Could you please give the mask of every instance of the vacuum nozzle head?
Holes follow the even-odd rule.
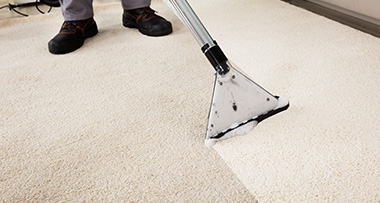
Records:
[[[205,140],[206,146],[211,147],[218,141],[227,139],[239,135],[243,135],[248,133],[261,121],[273,115],[285,110],[289,107],[289,103],[286,98],[274,96],[234,68],[228,63],[229,67],[229,72],[223,75],[217,74],[214,85],[214,89],[212,103],[210,108],[209,117]]]

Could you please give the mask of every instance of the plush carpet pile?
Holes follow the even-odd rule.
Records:
[[[277,0],[202,1],[190,0],[191,4],[205,25],[229,58],[256,82],[272,93],[287,97],[292,104],[288,110],[261,123],[247,135],[237,137],[218,143],[211,149],[205,147],[203,142],[212,90],[214,71],[201,52],[200,48],[188,30],[163,2],[154,1],[152,7],[173,23],[174,31],[170,36],[155,38],[143,36],[136,30],[124,28],[121,23],[122,10],[119,2],[95,6],[95,16],[99,29],[98,35],[86,41],[81,49],[66,55],[51,55],[47,49],[47,42],[57,33],[62,22],[61,14],[57,13],[0,21],[0,202],[24,201],[29,202],[64,201],[117,202],[124,201],[149,202],[296,202],[380,202],[380,39],[374,37]]]

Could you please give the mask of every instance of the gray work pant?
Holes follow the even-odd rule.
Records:
[[[93,0],[59,0],[61,7],[62,13],[65,21],[84,20],[90,18],[94,16],[93,9]],[[151,0],[121,0],[122,5],[123,9],[127,10],[145,7],[150,6],[151,2]]]

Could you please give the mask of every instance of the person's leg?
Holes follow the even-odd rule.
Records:
[[[148,7],[151,5],[151,0],[123,0],[121,1],[123,9],[125,10],[129,10],[141,8]]]
[[[94,36],[98,33],[97,25],[93,18],[93,11],[92,0],[59,0],[60,2],[62,13],[64,18],[64,22],[59,32],[53,39],[49,41],[48,46],[50,52],[54,54],[63,54],[71,52],[79,48],[83,45],[85,39]]]
[[[61,6],[61,10],[65,21],[70,21],[83,20],[88,19],[93,17],[93,6],[92,4],[93,0],[59,0]]]
[[[121,0],[124,11],[123,16],[123,26],[131,28],[136,28],[143,34],[150,36],[162,36],[170,34],[172,31],[172,27],[171,23],[162,17],[156,14],[155,11],[150,8],[151,0]]]

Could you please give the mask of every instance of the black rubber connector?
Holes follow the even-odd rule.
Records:
[[[226,74],[229,70],[229,68],[227,64],[227,58],[222,51],[219,46],[215,43],[216,45],[210,48],[209,49],[209,45],[207,44],[202,47],[202,50],[207,58],[210,62],[216,71],[221,75],[222,75]]]

